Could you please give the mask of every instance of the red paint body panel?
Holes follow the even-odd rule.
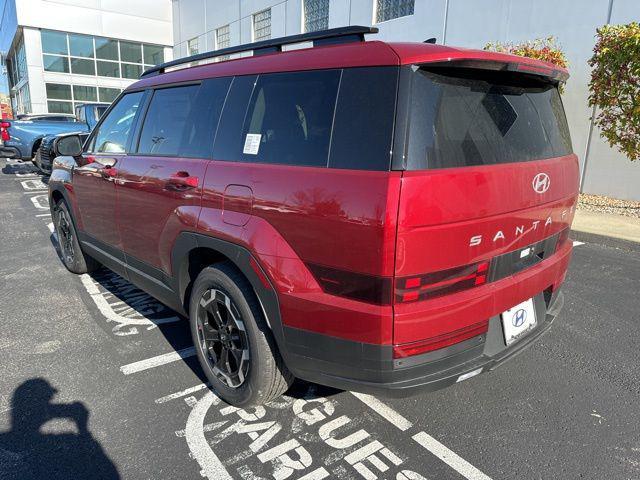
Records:
[[[283,322],[286,325],[353,340],[390,344],[392,339],[392,308],[379,306],[338,297],[324,293],[303,262],[309,262],[379,276],[393,276],[396,226],[395,215],[399,199],[401,172],[372,172],[275,165],[264,165],[211,161],[207,169],[198,229],[201,233],[218,237],[246,247],[254,254],[278,291]],[[224,220],[231,209],[246,211],[246,204],[236,198],[222,210],[224,190],[241,182],[247,183],[253,195],[251,218],[245,225],[232,225]]]
[[[208,160],[161,157],[128,156],[119,162],[117,182],[118,206],[118,223],[124,252],[166,273],[171,273],[171,249],[178,234],[182,231],[195,229],[200,207],[202,184]],[[187,172],[190,176],[198,178],[198,188],[185,188],[180,185],[180,180],[175,178],[176,172]]]
[[[73,185],[76,199],[74,203],[79,211],[80,224],[83,231],[117,248],[121,248],[122,244],[116,224],[117,220],[117,209],[116,186],[113,178],[103,176],[101,170],[100,157],[96,157],[98,161],[89,163],[74,169],[74,180]],[[116,158],[117,165],[123,157],[105,156],[110,159]]]
[[[538,161],[498,165],[409,172],[404,173],[399,213],[396,275],[403,276],[447,269],[490,258],[534,243],[550,236],[569,226],[573,218],[573,208],[577,200],[578,163],[575,154],[565,157]],[[540,172],[547,173],[552,180],[548,190],[541,195],[532,189],[532,179]],[[471,237],[482,235],[482,242],[475,247],[470,244]],[[516,232],[516,227],[522,227],[522,233]],[[550,217],[552,222],[545,226]]]

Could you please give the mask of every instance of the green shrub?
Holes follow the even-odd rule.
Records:
[[[640,159],[640,25],[635,22],[625,25],[606,25],[597,29],[596,42],[593,55],[588,62],[592,69],[590,85],[589,106],[597,106],[597,112],[593,120],[611,147],[616,147],[632,161]]]

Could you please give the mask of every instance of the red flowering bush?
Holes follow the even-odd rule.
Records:
[[[542,39],[537,39],[520,43],[508,43],[504,44],[497,42],[493,43],[489,43],[483,48],[486,50],[532,58],[551,63],[560,67],[567,68],[568,63],[565,55],[553,36]],[[560,85],[560,92],[563,93],[563,85]]]
[[[616,147],[632,161],[640,159],[640,25],[635,22],[625,25],[605,25],[597,30],[594,52],[588,63],[592,68],[589,101],[589,106],[597,106],[597,112],[593,120],[611,147]]]

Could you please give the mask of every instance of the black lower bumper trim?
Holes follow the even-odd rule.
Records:
[[[17,148],[8,146],[0,146],[0,158],[21,159],[21,154],[19,150]]]
[[[424,391],[437,390],[456,383],[461,376],[480,369],[484,372],[492,370],[523,351],[549,330],[563,303],[562,293],[555,292],[546,298],[542,293],[534,298],[534,303],[538,320],[538,324],[530,333],[510,346],[505,345],[500,316],[491,317],[488,333],[446,348],[407,359],[394,360],[391,346],[360,343],[287,327],[284,328],[285,346],[284,356],[288,367],[296,376],[305,380],[342,389],[377,394],[389,397],[403,397]]]

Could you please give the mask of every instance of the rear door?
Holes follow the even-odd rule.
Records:
[[[199,213],[203,180],[210,156],[219,115],[230,81],[224,78],[208,80],[202,83],[159,88],[154,91],[141,123],[135,154],[128,156],[119,169],[118,203],[119,207],[119,229],[131,279],[142,276],[148,280],[149,276],[161,281],[171,271],[170,254],[175,238],[181,231],[195,229]]]
[[[396,291],[396,302],[419,302],[464,288],[453,275],[459,267],[459,280],[474,281],[478,272],[462,268],[539,242],[556,234],[570,225],[578,189],[578,163],[572,149],[563,107],[556,86],[539,78],[513,73],[466,69],[416,69],[411,74],[411,103],[408,116],[407,168],[403,176],[399,213],[395,277],[416,277],[431,278],[432,288],[425,288],[424,280],[418,290]],[[413,325],[412,336],[407,335],[403,325],[395,324],[395,343],[418,340],[420,329]],[[472,324],[473,318],[459,320]],[[397,286],[404,285],[401,279],[396,281]]]

